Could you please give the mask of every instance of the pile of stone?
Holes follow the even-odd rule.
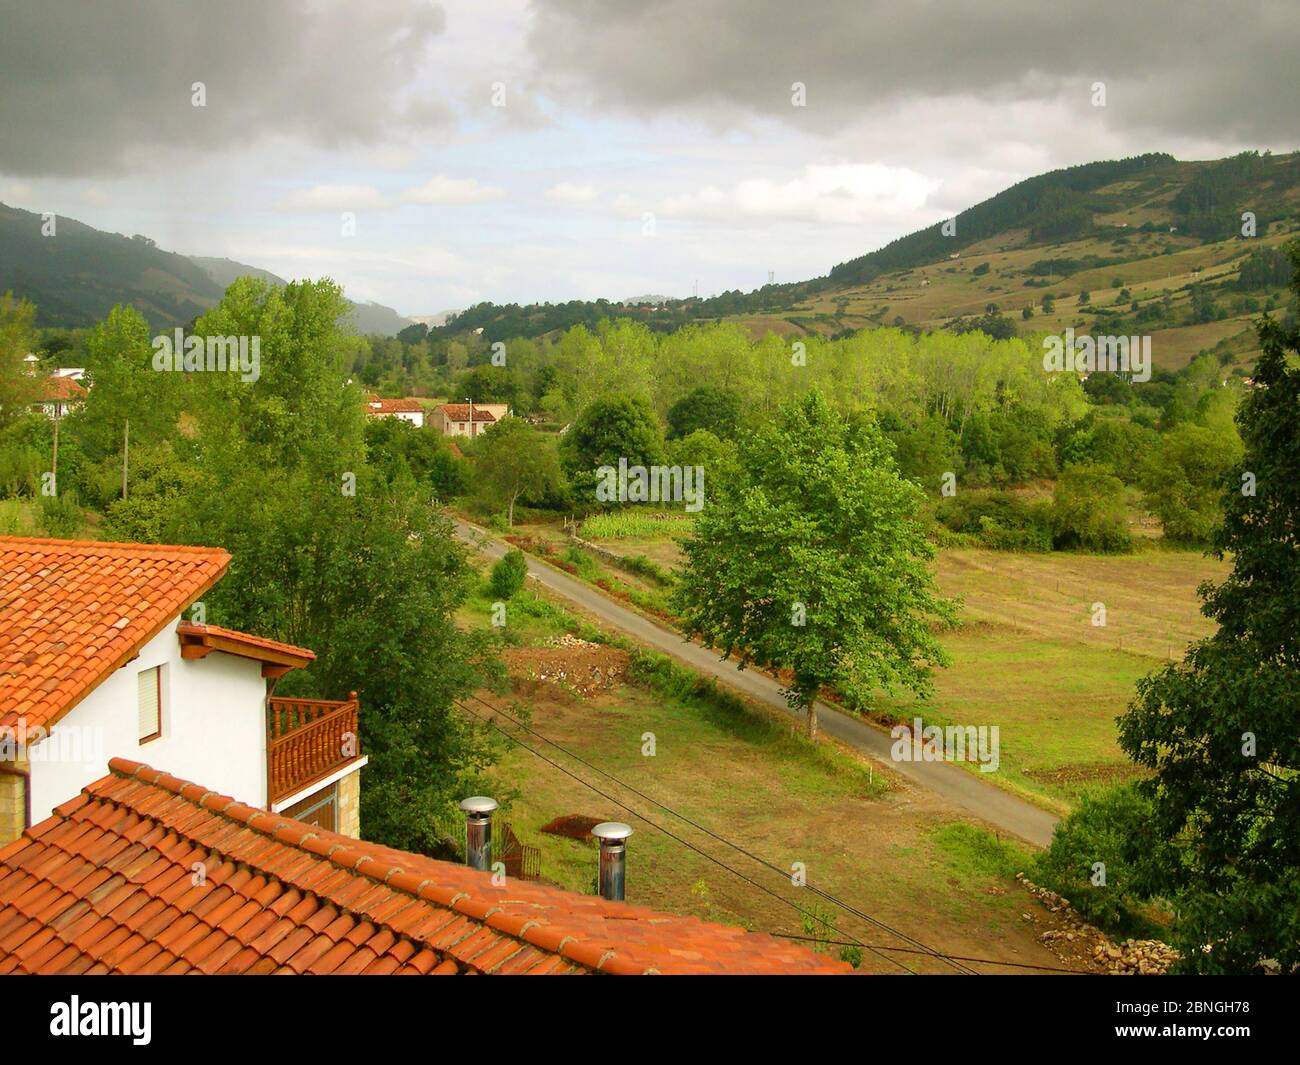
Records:
[[[1064,926],[1041,933],[1038,939],[1063,958],[1069,954],[1087,959],[1104,972],[1115,975],[1164,975],[1181,956],[1175,949],[1160,941],[1127,939],[1121,943],[1113,941],[1100,930],[1084,921],[1064,897],[1027,879],[1023,873],[1017,873],[1016,877],[1031,895],[1040,900],[1051,913],[1055,914]]]

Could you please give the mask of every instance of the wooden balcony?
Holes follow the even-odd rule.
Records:
[[[354,691],[346,702],[272,697],[268,702],[268,807],[306,788],[360,758],[357,697]]]

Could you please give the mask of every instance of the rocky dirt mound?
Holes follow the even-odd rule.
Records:
[[[627,675],[630,660],[628,654],[622,650],[591,642],[566,634],[551,641],[550,645],[543,647],[507,649],[502,655],[512,676],[536,683],[554,685],[579,696],[590,696],[619,684]]]
[[[1127,939],[1122,943],[1115,942],[1098,929],[1084,921],[1065,898],[1026,879],[1023,873],[1017,873],[1016,877],[1030,894],[1042,902],[1057,918],[1062,926],[1041,933],[1038,939],[1065,961],[1088,963],[1094,970],[1114,975],[1164,975],[1180,956],[1175,949],[1160,941]]]

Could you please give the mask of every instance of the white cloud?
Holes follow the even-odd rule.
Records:
[[[283,211],[306,212],[326,212],[356,210],[382,210],[390,205],[381,192],[375,186],[355,184],[321,184],[306,188],[293,190],[277,202],[276,208]]]
[[[439,175],[428,180],[423,185],[405,190],[400,197],[403,203],[449,205],[469,205],[499,200],[505,196],[504,190],[485,185],[473,179],[458,179]]]
[[[545,194],[547,198],[560,202],[574,204],[590,202],[596,198],[598,192],[592,185],[584,185],[568,182],[561,182],[547,190]]]
[[[23,205],[31,202],[33,195],[33,189],[30,184],[20,181],[10,181],[0,186],[0,201],[13,205]]]
[[[855,164],[807,165],[801,175],[780,182],[765,178],[743,180],[726,191],[714,185],[666,200],[660,209],[665,216],[718,219],[721,215],[775,218],[831,224],[864,224],[911,214],[923,208],[942,183],[941,179],[929,177],[909,168],[869,163]]]

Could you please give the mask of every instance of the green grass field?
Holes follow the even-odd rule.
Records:
[[[500,727],[581,779],[576,779],[509,740],[491,774],[514,799],[502,815],[525,844],[539,848],[543,878],[573,890],[592,892],[596,863],[595,845],[540,832],[551,819],[571,814],[628,821],[637,830],[628,848],[628,901],[762,931],[807,934],[805,911],[863,942],[901,947],[903,941],[792,884],[786,871],[803,862],[810,883],[941,950],[1004,960],[1058,965],[1020,915],[1035,906],[1014,882],[1015,872],[1026,867],[1026,852],[961,823],[956,811],[892,783],[888,774],[828,745],[810,745],[781,718],[696,685],[686,671],[655,656],[636,657],[627,677],[584,696],[559,683],[539,682],[519,661],[530,654],[612,654],[610,648],[536,651],[561,632],[585,629],[561,607],[516,604],[511,693],[481,693],[488,702],[526,721],[546,741],[499,716]],[[783,870],[775,872],[668,813],[654,799]],[[902,972],[898,964],[866,951],[861,969],[872,972]],[[486,625],[488,605],[480,596],[465,607],[464,623]],[[945,963],[895,953],[914,972],[944,972]],[[824,938],[841,938],[813,920],[807,923]],[[647,733],[654,736],[654,755],[645,754]]]
[[[953,663],[937,673],[935,697],[924,709],[911,698],[880,699],[881,717],[909,722],[919,709],[928,724],[998,725],[1002,768],[988,777],[1062,813],[1085,790],[1131,776],[1133,770],[1117,744],[1116,720],[1131,700],[1136,682],[1152,670],[1181,657],[1188,644],[1211,633],[1212,624],[1200,614],[1196,588],[1202,581],[1223,579],[1229,566],[1196,552],[1155,546],[1129,556],[1099,556],[1069,553],[1023,554],[967,549],[941,551],[935,568],[943,594],[962,599],[962,626],[940,637]],[[643,553],[669,568],[681,558],[675,538],[603,541],[612,550]]]

